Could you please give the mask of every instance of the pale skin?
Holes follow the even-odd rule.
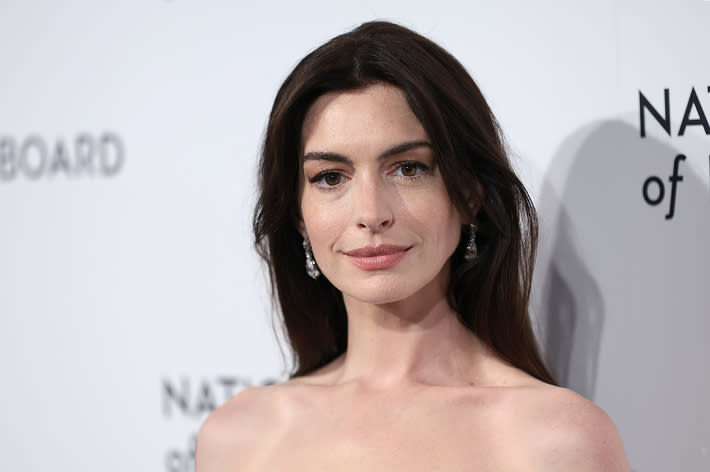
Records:
[[[303,127],[303,172],[301,188],[301,234],[309,236],[320,270],[343,294],[348,316],[348,350],[317,372],[276,385],[245,389],[209,416],[197,437],[196,472],[257,471],[540,471],[630,471],[620,438],[612,421],[599,407],[570,391],[549,385],[506,363],[459,322],[446,300],[448,261],[460,239],[463,219],[449,199],[424,130],[398,88],[378,83],[360,91],[322,95],[309,110]],[[389,243],[406,248],[405,254],[392,268],[365,270],[353,263],[347,251]],[[475,214],[478,204],[474,194],[470,203]]]

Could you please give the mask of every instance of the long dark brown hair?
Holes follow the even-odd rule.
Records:
[[[326,364],[344,352],[347,347],[347,316],[341,293],[324,277],[313,280],[305,272],[302,239],[296,225],[300,215],[299,190],[301,135],[304,118],[311,104],[324,93],[360,89],[379,82],[391,84],[401,89],[432,143],[437,162],[451,200],[465,218],[478,226],[478,258],[465,262],[463,243],[452,254],[448,299],[460,322],[511,364],[548,383],[556,383],[541,358],[530,323],[528,307],[537,238],[537,216],[529,195],[511,168],[497,122],[475,82],[455,58],[430,40],[404,27],[387,22],[375,21],[366,23],[325,43],[302,59],[279,89],[270,115],[259,166],[258,182],[260,191],[253,222],[257,250],[269,267],[273,295],[278,299],[295,361],[291,377],[302,376]],[[477,189],[482,189],[480,209],[474,216],[468,202]]]

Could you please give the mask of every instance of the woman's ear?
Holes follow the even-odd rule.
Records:
[[[482,205],[484,197],[484,192],[483,188],[478,179],[476,179],[473,188],[469,193],[467,200],[469,207],[474,218],[476,217]]]
[[[295,217],[293,222],[295,227],[304,239],[306,238],[307,234],[302,216],[300,214]]]

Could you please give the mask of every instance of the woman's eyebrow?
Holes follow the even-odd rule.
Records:
[[[351,165],[352,161],[348,158],[340,154],[331,152],[322,152],[317,151],[306,153],[303,157],[303,162],[314,160],[323,160],[343,163]]]
[[[409,141],[393,146],[382,153],[378,156],[378,160],[380,160],[418,148],[425,147],[432,149],[432,145],[427,141]],[[306,153],[303,157],[304,162],[311,160],[324,160],[342,163],[352,165],[352,160],[340,153],[315,151]]]
[[[427,141],[412,141],[410,142],[406,142],[395,146],[387,150],[381,154],[378,158],[380,160],[388,157],[406,152],[417,148],[426,147],[433,150],[432,144]]]

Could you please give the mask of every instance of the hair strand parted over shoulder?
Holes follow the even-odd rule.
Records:
[[[509,363],[546,382],[556,384],[541,358],[529,320],[528,307],[537,240],[537,216],[529,195],[512,169],[504,148],[498,124],[478,87],[462,65],[450,54],[428,39],[402,26],[382,21],[366,23],[327,42],[303,58],[279,89],[269,118],[258,171],[259,196],[253,220],[256,248],[269,267],[273,293],[279,302],[287,334],[296,361],[291,377],[302,376],[328,363],[347,349],[347,317],[341,293],[324,277],[312,281],[303,268],[304,256],[297,224],[300,217],[299,185],[302,124],[308,110],[317,97],[330,92],[360,89],[377,82],[385,82],[400,88],[429,137],[450,198],[463,216],[477,223],[479,256],[471,263],[463,259],[463,244],[452,255],[449,302],[461,322]],[[481,199],[478,214],[473,216],[469,203],[473,194]]]

